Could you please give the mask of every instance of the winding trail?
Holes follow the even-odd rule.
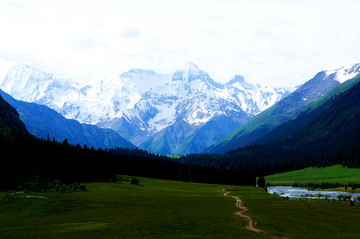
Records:
[[[270,233],[264,231],[256,228],[257,222],[249,216],[242,214],[247,211],[249,210],[245,206],[244,207],[240,198],[236,196],[229,196],[230,191],[226,191],[225,187],[224,189],[221,190],[225,193],[223,195],[226,197],[231,197],[235,199],[236,201],[235,206],[241,210],[235,213],[237,215],[244,219],[247,222],[245,227],[246,227],[247,230],[252,231],[258,234],[266,236],[264,235],[267,235],[271,237],[271,238],[280,239],[286,239],[286,237],[283,237],[270,235]]]

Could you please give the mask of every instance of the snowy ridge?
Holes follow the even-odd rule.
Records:
[[[325,71],[327,77],[332,77],[332,78],[340,83],[342,83],[359,75],[360,71],[360,63],[356,64],[352,64],[348,66],[345,66],[335,70],[329,70]]]
[[[189,63],[185,68],[170,74],[159,74],[151,70],[134,69],[117,76],[112,77],[95,85],[81,86],[68,78],[55,76],[25,65],[17,66],[11,68],[4,80],[0,84],[0,88],[19,100],[46,105],[54,109],[67,118],[74,119],[82,123],[98,124],[104,127],[115,127],[112,122],[119,119],[124,119],[138,129],[144,131],[148,135],[152,135],[169,126],[179,119],[195,127],[200,127],[215,117],[223,115],[230,116],[236,113],[243,112],[250,116],[260,113],[290,93],[287,88],[270,88],[246,83],[243,77],[238,75],[225,84],[217,83],[205,72],[201,70],[193,63]]]
[[[255,115],[266,109],[291,92],[284,88],[272,89],[267,87],[263,88],[258,85],[254,86],[245,82],[242,77],[236,76],[229,82],[225,84],[221,84],[216,82],[205,72],[201,70],[194,64],[190,63],[188,68],[173,73],[168,82],[146,92],[136,104],[134,108],[125,113],[130,120],[138,122],[140,127],[149,130],[149,132],[156,133],[172,124],[177,120],[183,120],[188,124],[200,127],[213,118],[227,113],[224,112],[238,112],[243,111],[250,115]]]
[[[64,103],[70,100],[75,100],[79,98],[81,93],[81,89],[79,85],[72,82],[69,78],[59,77],[37,70],[26,65],[19,65],[21,66],[14,67],[10,70],[3,81],[0,86],[2,90],[3,90],[17,99],[29,102],[35,102],[46,105],[57,110],[61,109],[63,107]]]

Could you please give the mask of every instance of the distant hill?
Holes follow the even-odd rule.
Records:
[[[163,154],[171,154],[175,151],[177,146],[183,142],[193,133],[196,128],[193,126],[182,120],[177,120],[172,125],[165,128],[155,135],[146,140],[145,142],[140,145],[140,148],[143,148],[151,152],[160,152]]]
[[[102,129],[96,126],[85,124],[81,124],[74,120],[67,119],[55,111],[45,106],[33,103],[29,103],[16,100],[4,92],[0,90],[0,94],[4,99],[6,101],[19,112],[21,120],[25,123],[26,127],[30,133],[39,138],[47,138],[49,135],[50,139],[54,138],[58,141],[62,141],[68,139],[69,143],[74,144],[87,145],[88,147],[103,148],[121,147],[128,148],[135,148],[135,146],[117,134],[117,133],[110,129]]]
[[[178,145],[174,153],[178,155],[183,155],[195,153],[202,153],[206,149],[213,144],[217,142],[229,132],[234,130],[251,118],[251,116],[247,115],[243,112],[233,113],[228,114],[228,113],[214,117],[204,125],[200,128],[196,129],[192,134],[192,135]]]

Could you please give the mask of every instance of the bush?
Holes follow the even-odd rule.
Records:
[[[139,185],[140,181],[136,178],[132,178],[131,180],[131,184],[135,185]]]

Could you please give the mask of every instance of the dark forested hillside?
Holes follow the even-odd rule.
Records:
[[[2,115],[12,115],[11,120],[3,121],[6,126],[0,135],[0,157],[2,166],[0,170],[0,188],[14,187],[30,177],[36,176],[47,179],[57,179],[63,182],[86,181],[100,181],[115,180],[115,174],[125,174],[175,180],[212,183],[255,185],[255,176],[299,169],[311,166],[327,166],[335,164],[341,164],[351,167],[360,167],[360,82],[356,84],[334,94],[321,104],[316,102],[319,107],[312,106],[301,114],[292,122],[308,122],[284,137],[265,143],[240,148],[223,155],[190,155],[177,159],[152,154],[136,149],[131,150],[119,148],[107,150],[103,150],[71,145],[66,139],[61,143],[48,139],[39,140],[25,133],[19,136],[7,131],[10,127],[6,122],[15,123],[21,125],[15,111],[6,104],[1,109]]]
[[[355,77],[355,78],[345,82],[342,84],[336,87],[320,98],[312,104],[306,109],[302,112],[294,119],[288,121],[288,122],[281,125],[274,129],[264,136],[258,140],[255,144],[260,144],[274,141],[283,138],[287,138],[298,131],[308,126],[316,120],[319,116],[321,114],[331,105],[336,97],[348,90],[358,83],[360,82],[360,77]]]
[[[302,145],[307,145],[309,152],[325,151],[330,151],[346,147],[353,144],[358,144],[360,141],[360,84],[356,84],[353,88],[339,95],[332,103],[323,114],[322,114],[307,127],[295,134],[292,138],[290,142],[296,143]]]
[[[97,181],[112,181],[116,180],[115,174],[124,174],[136,176],[142,176],[173,180],[213,183],[233,184],[244,185],[255,185],[255,176],[252,172],[245,170],[237,170],[214,167],[193,166],[189,166],[177,160],[172,160],[164,156],[154,155],[138,149],[123,149],[121,148],[103,151],[105,150],[70,145],[66,139],[61,143],[55,141],[45,140],[40,140],[33,137],[18,136],[6,135],[0,134],[0,188],[13,188],[33,177],[38,177],[46,181],[54,180],[55,179],[65,183]]]
[[[252,168],[259,174],[265,174],[299,169],[310,166],[327,166],[335,164],[342,164],[351,167],[360,167],[360,83],[353,82],[357,83],[351,88],[337,95],[321,107],[309,109],[298,116],[292,123],[291,134],[267,143],[253,145],[231,151],[224,155],[191,155],[182,159],[195,164],[235,168]],[[293,124],[297,123],[306,122],[295,131]],[[280,131],[283,133],[277,135],[284,135],[284,131]]]
[[[306,109],[312,103],[335,87],[339,85],[340,83],[334,79],[335,75],[328,76],[325,72],[320,72],[311,79],[301,86],[295,91],[268,109],[254,117],[237,129],[226,136],[214,145],[208,148],[205,152],[214,153],[224,153],[231,150],[249,145],[255,142],[275,128],[283,124],[297,116],[302,111]]]
[[[24,123],[20,120],[18,112],[5,101],[0,94],[0,132],[8,134],[21,135],[27,135],[29,131],[27,131]]]
[[[83,147],[79,145],[71,145],[67,139],[60,143],[49,138],[45,139],[38,139],[28,133],[23,122],[19,118],[18,112],[0,97],[0,189],[10,188],[14,188],[26,182],[32,182],[33,177],[41,180],[39,182],[49,182],[55,180],[65,183],[97,181],[112,181],[116,180],[115,174],[124,174],[185,181],[214,183],[255,185],[255,175],[251,172],[244,170],[236,170],[212,167],[193,166],[189,166],[179,161],[164,156],[154,155],[138,149],[129,149],[119,148],[106,150]],[[38,185],[40,189],[43,186]]]

